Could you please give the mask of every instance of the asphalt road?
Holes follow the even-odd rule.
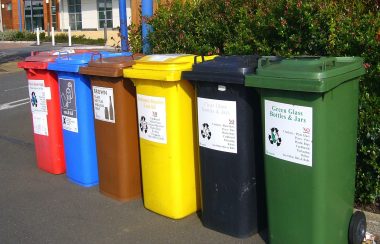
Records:
[[[39,46],[34,44],[22,43],[4,43],[0,42],[0,64],[18,60],[23,59],[29,56],[32,51],[42,51],[55,50],[59,50],[67,48],[71,49],[72,48],[77,48],[106,49],[112,51],[115,50],[109,47],[97,46],[75,45],[68,47],[67,44],[61,43],[57,43],[54,47],[49,43],[43,43]]]
[[[46,43],[39,46],[24,43],[22,44],[16,43],[18,44],[6,43],[1,43],[0,46],[0,63],[4,63],[17,60],[22,59],[30,55],[31,51],[40,51],[53,50],[59,48],[64,48],[65,46],[64,44],[60,44],[59,43],[57,47],[52,47],[52,46]]]
[[[97,187],[85,188],[76,185],[69,182],[64,175],[52,175],[39,170],[36,166],[30,108],[24,71],[13,72],[17,69],[10,64],[8,69],[11,73],[0,72],[0,201],[0,243],[120,243],[244,243],[263,244],[264,242],[260,236],[256,235],[250,238],[241,240],[210,230],[202,226],[200,219],[196,213],[181,220],[172,220],[151,212],[145,209],[141,200],[137,200],[126,203],[121,203],[106,197],[100,194]]]

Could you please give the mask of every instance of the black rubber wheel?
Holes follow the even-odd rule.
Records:
[[[366,231],[366,218],[363,212],[359,211],[356,211],[352,216],[350,221],[349,230],[349,244],[361,244],[365,237]]]

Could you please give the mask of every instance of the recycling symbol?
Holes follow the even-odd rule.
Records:
[[[207,138],[209,141],[211,137],[211,132],[209,128],[209,125],[207,123],[203,123],[202,125],[203,127],[201,131],[201,134],[203,138]]]
[[[268,137],[269,140],[271,144],[277,144],[275,145],[280,146],[282,141],[280,136],[279,135],[279,131],[278,129],[274,127],[275,128],[271,128],[271,132]]]
[[[148,129],[148,124],[147,124],[145,116],[141,116],[141,117],[139,125],[141,132],[147,133]]]

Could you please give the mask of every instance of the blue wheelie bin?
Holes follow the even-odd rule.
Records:
[[[80,67],[87,66],[90,61],[104,58],[122,56],[131,56],[131,53],[120,53],[101,52],[97,53],[69,54],[61,56],[48,65],[48,70],[56,71],[58,78],[60,99],[64,142],[64,146],[66,161],[66,175],[69,180],[79,185],[86,187],[94,186],[98,184],[98,172],[96,146],[94,124],[94,116],[92,102],[92,93],[90,80],[87,76],[79,74]]]

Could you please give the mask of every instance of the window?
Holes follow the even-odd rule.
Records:
[[[52,25],[56,30],[57,28],[57,20],[56,5],[56,0],[51,0],[51,11]]]
[[[30,31],[34,31],[37,27],[40,27],[44,28],[44,24],[43,5],[43,1],[41,0],[25,0],[24,10],[25,20],[25,26],[26,30]]]
[[[73,30],[81,30],[82,28],[82,24],[81,5],[81,0],[68,0],[68,4],[69,20],[70,28]]]
[[[12,10],[12,3],[8,3],[7,6],[7,10],[10,11]]]
[[[107,28],[111,28],[113,27],[112,14],[112,0],[98,0],[98,14],[99,24],[99,28],[104,28],[104,24],[106,20],[107,26]]]

